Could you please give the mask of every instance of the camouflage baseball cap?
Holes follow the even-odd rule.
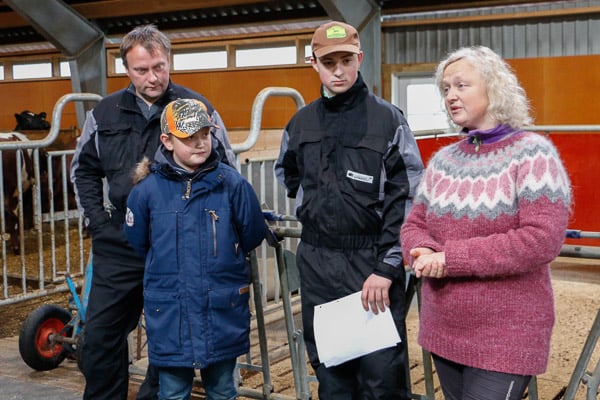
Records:
[[[218,127],[210,121],[210,116],[208,115],[206,105],[200,101],[195,99],[178,99],[169,103],[164,109],[161,115],[161,132],[167,134],[169,133],[179,138],[186,138],[190,137],[205,127]]]

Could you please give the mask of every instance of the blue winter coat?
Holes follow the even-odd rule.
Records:
[[[145,259],[144,290],[144,306],[150,363],[159,366],[173,366],[202,368],[217,361],[235,358],[249,351],[250,312],[249,307],[249,268],[245,256],[262,242],[266,232],[266,224],[256,195],[251,185],[234,169],[211,157],[194,177],[176,170],[167,160],[163,149],[163,159],[151,165],[151,173],[134,187],[128,198],[125,232],[130,243]]]

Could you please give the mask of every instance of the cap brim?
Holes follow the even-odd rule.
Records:
[[[193,136],[202,129],[207,127],[212,128],[218,129],[218,126],[213,124],[206,124],[198,129],[198,130],[191,135],[179,130],[171,130],[170,133],[172,135],[179,138],[184,139],[188,138]]]
[[[336,45],[326,46],[314,51],[315,56],[319,58],[328,54],[336,52],[347,52],[356,54],[360,54],[360,50],[357,46],[349,44],[344,45]]]

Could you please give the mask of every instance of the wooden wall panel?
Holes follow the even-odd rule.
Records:
[[[545,120],[547,124],[600,124],[600,55],[586,57],[582,59],[578,57],[559,57],[547,60],[544,64],[544,74],[548,77],[546,84],[545,97],[548,101],[544,104]]]
[[[220,112],[228,128],[233,129],[248,129],[250,125],[250,116],[255,96],[264,88],[270,86],[290,87],[299,91],[307,104],[319,95],[320,82],[317,73],[310,67],[299,67],[297,68],[208,72],[198,73],[172,73],[172,81],[190,87],[206,96]],[[46,80],[42,81],[0,82],[0,131],[12,130],[15,126],[14,114],[26,109],[36,112],[46,111],[50,120],[56,101],[63,95],[72,91],[70,81],[66,80]],[[267,100],[262,120],[262,126],[266,129],[283,127],[296,110],[295,104],[291,98],[274,97]],[[107,80],[107,89],[109,93],[126,86],[129,82],[128,77],[112,77]],[[69,127],[76,124],[75,108],[70,104],[64,111],[62,127]]]
[[[546,87],[544,69],[543,67],[544,63],[544,59],[521,59],[517,60],[507,60],[515,72],[531,103],[531,114],[534,118],[535,124],[542,124],[545,119],[545,91]]]
[[[597,94],[600,90],[600,55],[590,56],[558,57],[509,60],[531,100],[537,124],[600,124],[600,98]],[[258,92],[268,86],[283,86],[297,89],[307,103],[318,97],[320,83],[316,72],[311,67],[293,67],[255,70],[217,71],[194,73],[173,73],[172,78],[175,82],[188,86],[206,96],[217,107],[229,129],[248,129],[250,125],[250,115],[254,99]],[[46,111],[50,119],[55,102],[64,94],[72,92],[69,80],[44,80],[42,81],[0,82],[0,130],[12,130],[15,125],[14,113],[27,109],[37,112]],[[295,111],[295,103],[289,98],[274,98],[267,100],[262,121],[263,129],[282,128]],[[127,85],[128,77],[114,77],[107,80],[107,90],[111,92]],[[73,107],[68,105],[60,128],[67,128],[77,123]],[[389,89],[383,93],[389,101]],[[391,71],[389,65],[383,71]]]
[[[0,83],[0,131],[10,131],[14,129],[16,125],[15,113],[19,113],[24,110],[29,110],[33,112],[38,113],[43,111],[47,113],[47,118],[50,122],[56,101],[63,95],[72,92],[70,80],[47,80],[45,81],[31,81],[9,82]],[[68,105],[65,109],[65,114],[62,118],[61,128],[67,128],[76,124],[75,110],[73,105]]]
[[[536,124],[540,125],[571,124],[600,124],[600,97],[596,94],[600,92],[600,54],[590,56],[571,56],[547,58],[509,60],[527,93],[531,101],[536,119]]]
[[[252,106],[257,94],[266,87],[288,87],[298,90],[307,104],[318,96],[320,84],[317,73],[311,68],[298,68],[253,70],[226,71],[195,74],[172,74],[173,81],[189,87],[203,94],[210,100],[220,113],[227,127],[231,129],[246,129],[250,127]],[[266,101],[262,117],[262,127],[266,129],[283,127],[297,109],[292,98],[274,97]]]
[[[307,104],[319,96],[320,81],[317,74],[312,68],[304,67],[296,68],[202,72],[198,73],[172,73],[171,78],[174,82],[188,87],[204,95],[217,109],[221,115],[228,129],[246,129],[250,128],[251,113],[254,100],[257,94],[266,87],[275,86],[289,87],[298,90]],[[274,97],[267,100],[263,114],[262,125],[263,129],[280,128],[284,126],[296,110],[295,102],[289,98]],[[110,92],[118,89],[128,84],[128,78],[109,78],[107,87]]]

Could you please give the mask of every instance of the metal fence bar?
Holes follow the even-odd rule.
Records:
[[[2,261],[3,283],[3,298],[9,298],[8,289],[8,270],[6,254],[6,237],[5,214],[5,202],[0,200],[0,231],[2,235],[1,239]],[[4,186],[3,153],[4,152],[0,151],[0,198],[5,199]]]
[[[56,266],[57,262],[56,257],[56,245],[55,224],[54,207],[54,203],[52,200],[50,203],[50,215],[49,219],[50,233],[51,261],[52,273],[52,278],[53,280],[57,279],[57,271]],[[47,181],[49,198],[52,199],[54,198],[54,186],[52,184],[54,177],[53,167],[51,155],[47,159],[48,183]]]
[[[6,156],[7,152],[15,152],[15,163],[10,169],[14,168],[16,187],[18,229],[14,230],[12,226],[7,226],[6,216],[8,211],[4,202],[0,202],[0,228],[2,235],[1,255],[2,259],[2,296],[0,306],[39,297],[40,293],[47,293],[46,286],[48,282],[59,285],[53,288],[52,293],[57,289],[67,291],[69,287],[61,286],[65,278],[58,276],[57,265],[61,262],[56,258],[57,248],[56,243],[57,237],[56,222],[62,220],[64,228],[65,264],[65,272],[71,272],[71,259],[70,218],[79,218],[78,210],[68,210],[68,175],[67,158],[74,150],[56,153],[48,152],[48,159],[40,161],[40,153],[53,144],[60,134],[60,122],[64,107],[71,102],[100,100],[101,96],[89,93],[72,93],[61,97],[54,106],[52,127],[43,139],[16,140],[0,142],[0,197],[5,198],[13,193],[5,193],[5,180],[9,173]],[[61,184],[63,200],[63,213],[53,213],[55,195],[53,183],[57,176],[61,175]],[[7,241],[11,234],[17,235],[20,253],[16,256],[8,253],[13,248],[7,249]],[[84,256],[87,246],[79,229],[80,262],[80,274],[84,269]],[[19,172],[28,165],[24,160],[25,155],[32,159],[33,177],[28,174],[27,179]],[[58,157],[60,161],[57,172],[52,162],[52,157]],[[31,200],[31,205],[24,206],[25,193]],[[44,203],[50,208],[49,216],[43,212]],[[26,223],[33,222],[33,230],[25,229]],[[49,195],[42,198],[43,190]],[[46,184],[42,183],[43,178],[48,178]],[[20,289],[13,285],[18,281]],[[50,246],[44,244],[45,240],[50,242]],[[35,235],[35,240],[27,236]],[[18,136],[22,134],[13,133]]]
[[[269,280],[269,252],[265,243],[260,250],[262,261],[260,274],[256,257],[258,249],[252,253],[252,266],[254,275],[260,275],[260,281],[255,281],[255,302],[257,327],[260,338],[261,366],[255,366],[250,363],[239,364],[237,366],[262,371],[264,379],[262,390],[260,391],[242,387],[238,387],[238,394],[251,398],[268,399],[283,399],[290,400],[294,398],[274,393],[270,378],[270,366],[268,360],[268,351],[266,339],[264,332],[265,325],[264,316],[265,308],[262,306],[267,304],[269,291],[273,293],[273,302],[277,304],[281,296],[278,279],[271,287]],[[238,162],[240,153],[251,149],[257,141],[261,128],[261,123],[264,104],[270,96],[282,96],[291,97],[299,108],[305,104],[301,95],[295,89],[275,87],[269,87],[262,90],[256,97],[253,106],[251,120],[251,128],[245,141],[239,144],[233,144],[232,147],[237,156]],[[274,199],[277,195],[277,189],[273,188],[271,192],[266,189],[269,181],[268,176],[272,174],[272,162],[259,161],[254,163],[250,163],[241,168],[241,172],[256,190],[261,204],[273,204]],[[301,388],[297,385],[296,392]],[[257,286],[262,290],[257,292]],[[296,398],[300,399],[297,394]]]
[[[21,284],[23,293],[27,293],[27,284],[26,265],[24,251],[23,205],[23,175],[19,172],[23,170],[22,152],[16,152],[16,171],[18,194],[18,205],[17,209],[18,221],[18,229],[21,252],[20,251],[21,269]],[[40,283],[40,290],[44,289],[42,281]],[[11,235],[15,232],[13,231]]]
[[[578,387],[582,382],[587,388],[587,400],[593,400],[597,398],[598,391],[600,383],[600,359],[597,363],[594,372],[586,372],[589,363],[595,348],[600,340],[600,311],[599,309],[581,353],[569,382],[564,396],[564,400],[574,400]]]
[[[598,360],[593,372],[588,372],[587,369],[590,365],[591,360],[593,353],[598,345],[600,338],[600,309],[599,309],[587,337],[568,384],[563,399],[566,400],[574,400],[578,389],[582,383],[586,388],[586,400],[596,400],[600,385],[600,360]],[[579,246],[563,245],[560,256],[581,257],[595,259],[600,259],[600,247],[590,246]],[[600,232],[591,232],[572,229],[568,229],[566,233],[566,238],[574,238],[578,239],[583,238],[600,238]]]

